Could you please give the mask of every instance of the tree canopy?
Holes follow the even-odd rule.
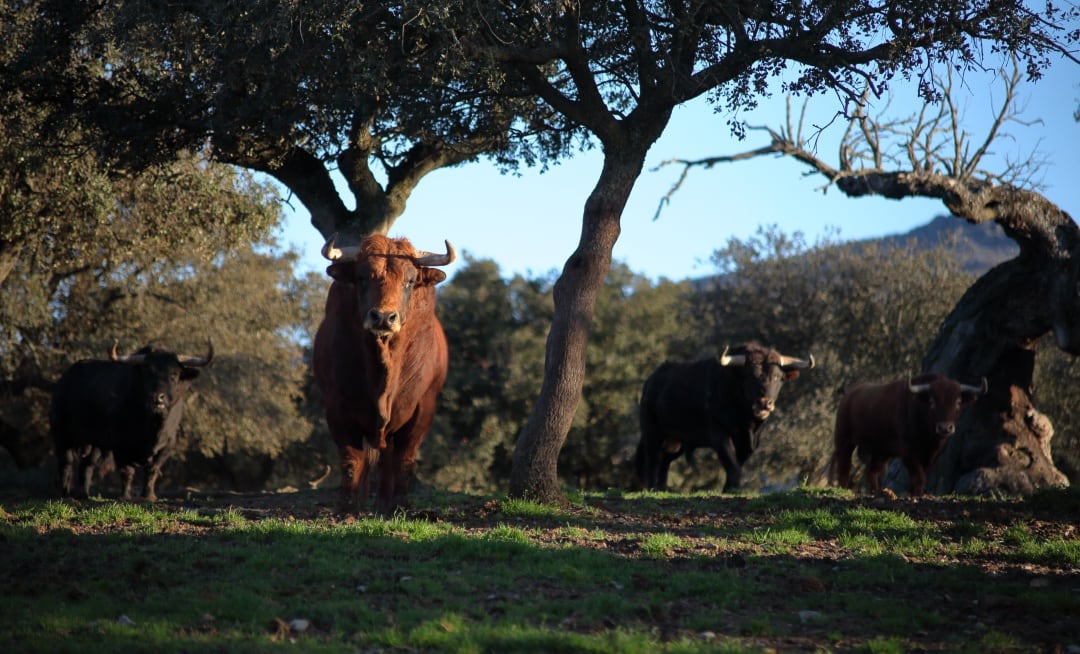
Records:
[[[493,69],[485,69],[454,55],[443,29],[450,7],[434,3],[283,2],[275,0],[99,3],[90,7],[54,0],[40,0],[6,7],[9,21],[24,26],[22,42],[0,71],[12,77],[26,100],[54,110],[55,119],[41,125],[52,133],[63,133],[75,119],[81,127],[80,144],[97,152],[107,165],[137,170],[172,158],[179,152],[207,147],[213,159],[272,175],[311,212],[313,225],[324,234],[385,232],[401,213],[413,188],[429,172],[486,155],[509,167],[567,153],[571,138],[561,120]],[[340,175],[347,190],[338,191],[333,175]]]

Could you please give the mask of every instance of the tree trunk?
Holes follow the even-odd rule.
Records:
[[[935,491],[982,495],[1003,494],[1027,494],[1039,487],[1068,486],[1067,478],[1054,466],[1050,454],[1051,423],[1036,410],[1032,380],[1038,339],[1053,329],[1059,348],[1080,355],[1080,277],[1080,230],[1070,217],[1039,194],[1003,189],[992,204],[995,219],[1021,248],[1021,255],[990,270],[967,291],[945,321],[923,362],[923,370],[943,374],[972,385],[986,377],[990,391],[966,411],[957,430],[931,472],[929,488]]]
[[[643,165],[645,152],[620,155],[608,151],[599,181],[585,204],[582,231],[578,247],[567,261],[553,289],[554,315],[546,346],[544,372],[540,393],[530,416],[518,438],[513,457],[510,485],[510,495],[552,504],[566,502],[558,481],[557,461],[579,403],[584,380],[588,336],[597,298],[610,267],[612,249],[619,235],[621,214]]]
[[[20,243],[0,239],[0,288],[3,288],[6,280],[10,275],[14,269],[18,261],[18,257],[22,249]]]

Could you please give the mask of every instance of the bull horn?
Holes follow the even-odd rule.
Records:
[[[725,367],[730,365],[739,366],[745,365],[746,359],[746,355],[728,355],[728,346],[726,346],[718,359],[720,365]]]
[[[190,367],[204,367],[210,364],[213,358],[214,350],[212,342],[212,339],[208,339],[208,353],[203,357],[199,357],[183,355],[184,356],[178,356],[179,364]]]
[[[118,350],[118,339],[114,339],[114,343],[110,351],[110,361],[131,364],[142,364],[146,356],[142,354],[123,355],[119,355]]]
[[[321,250],[322,256],[331,261],[348,261],[355,260],[360,253],[360,246],[350,246],[339,248],[335,246],[335,242],[339,234],[335,233],[325,243]]]
[[[142,364],[145,358],[145,354],[118,355],[117,350],[117,343],[114,342],[113,348],[110,353],[110,360],[116,362],[131,364]]]
[[[440,254],[423,251],[419,251],[412,261],[418,266],[442,266],[447,265],[454,261],[457,255],[456,251],[448,240],[444,240],[446,248],[446,254]]]
[[[911,380],[912,377],[909,373],[908,378],[908,386],[909,390],[912,394],[916,394],[925,393],[929,392],[931,387],[930,384],[912,385]]]
[[[808,370],[814,368],[815,364],[814,357],[810,354],[807,361],[799,358],[782,355],[780,357],[780,366],[785,369],[789,368],[793,369]]]
[[[961,392],[979,395],[987,394],[988,388],[987,378],[983,377],[980,387],[962,384],[960,386]]]

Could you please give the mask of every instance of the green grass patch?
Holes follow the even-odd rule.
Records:
[[[682,538],[670,533],[664,532],[644,536],[641,541],[641,549],[643,554],[649,558],[658,559],[663,559],[667,558],[672,554],[672,550],[686,546],[686,541]]]
[[[344,520],[327,510],[277,510],[246,504],[242,497],[165,505],[109,501],[5,500],[0,516],[1,641],[12,651],[307,651],[742,652],[809,642],[820,651],[1030,651],[1075,642],[1068,622],[1080,613],[1070,576],[1078,566],[1077,540],[1065,526],[1055,532],[1043,516],[1036,532],[1029,525],[1030,507],[1008,503],[980,515],[976,504],[950,518],[955,500],[923,500],[908,514],[903,503],[872,509],[853,496],[800,489],[761,497],[643,493],[581,494],[580,504],[559,508],[525,502],[437,493],[416,498],[412,510],[385,517],[365,514]],[[287,627],[298,618],[311,626],[302,632]],[[300,492],[277,503],[305,500]]]

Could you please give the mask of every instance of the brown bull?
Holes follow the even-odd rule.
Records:
[[[352,510],[367,501],[370,468],[378,463],[378,496],[381,507],[387,511],[404,500],[420,446],[434,418],[436,402],[448,372],[447,338],[435,313],[435,285],[445,279],[445,273],[430,266],[448,265],[457,255],[448,241],[446,255],[418,251],[406,240],[370,234],[356,247],[336,248],[332,238],[323,249],[323,255],[332,262],[326,271],[334,280],[329,289],[324,319],[315,336],[313,359],[315,377],[323,395],[328,426],[340,453],[342,475],[341,498],[343,509]]]
[[[868,489],[875,493],[879,490],[881,473],[890,459],[901,457],[910,475],[909,489],[912,497],[925,494],[926,471],[936,460],[948,439],[955,431],[962,408],[987,391],[985,378],[981,387],[964,385],[942,375],[922,374],[912,378],[898,380],[887,384],[858,384],[846,390],[837,410],[835,430],[835,448],[831,465],[833,476],[841,487],[851,488],[852,453],[858,448],[860,459],[867,462],[865,478]]]

